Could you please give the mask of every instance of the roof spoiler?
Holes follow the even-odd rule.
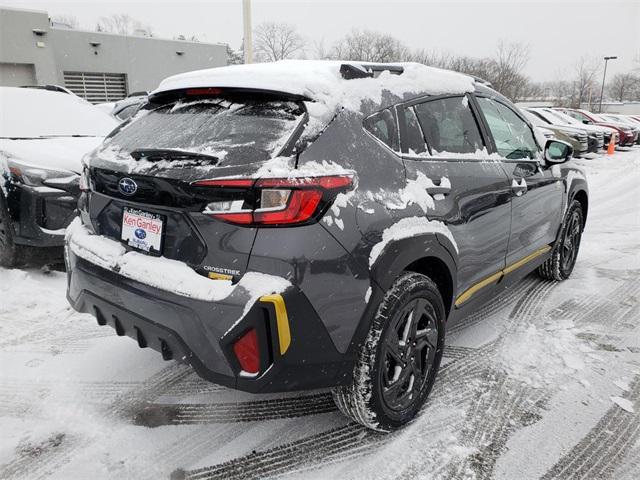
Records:
[[[482,85],[486,86],[490,88],[493,88],[493,85],[488,81],[478,76],[474,75],[468,75],[470,76],[478,83]]]
[[[369,64],[349,63],[341,64],[340,73],[343,79],[348,80],[353,79],[377,77],[382,71],[388,71],[392,74],[399,75],[404,72],[403,66],[384,64]]]

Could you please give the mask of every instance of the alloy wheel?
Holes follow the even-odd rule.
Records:
[[[579,212],[574,211],[568,220],[567,227],[564,233],[564,236],[562,244],[562,267],[564,271],[571,269],[576,259],[579,247],[581,236],[581,224]]]
[[[381,369],[382,381],[382,398],[390,410],[400,411],[408,408],[419,395],[424,386],[435,359],[438,342],[438,328],[434,310],[429,302],[421,297],[410,302],[396,316],[386,333],[382,354],[383,364]]]

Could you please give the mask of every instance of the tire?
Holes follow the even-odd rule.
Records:
[[[584,225],[584,217],[581,204],[578,200],[573,200],[568,208],[550,258],[543,263],[537,270],[539,276],[544,279],[560,281],[565,280],[570,276],[574,268],[578,254]]]
[[[442,356],[444,341],[445,310],[442,298],[434,282],[422,274],[407,272],[400,276],[387,292],[377,311],[358,356],[351,384],[332,389],[334,401],[341,412],[358,423],[377,431],[391,431],[404,425],[414,418],[426,400],[433,386]]]
[[[20,245],[16,245],[14,241],[14,235],[12,223],[6,205],[4,197],[0,193],[0,266],[7,268],[12,268],[19,265],[23,262],[24,254],[24,250]]]

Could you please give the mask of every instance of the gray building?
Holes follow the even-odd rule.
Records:
[[[153,90],[163,78],[177,73],[227,65],[226,45],[163,39],[145,36],[132,36],[88,31],[52,26],[47,12],[16,9],[1,7],[0,12],[0,86],[11,86],[46,84],[55,84],[63,86],[94,103],[118,100],[135,91]]]

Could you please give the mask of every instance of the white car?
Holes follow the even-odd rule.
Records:
[[[56,255],[60,253],[64,240],[64,231],[75,215],[83,156],[101,143],[106,135],[119,124],[116,120],[75,95],[41,89],[0,87],[0,210],[0,265],[10,267],[26,262],[37,251]]]

